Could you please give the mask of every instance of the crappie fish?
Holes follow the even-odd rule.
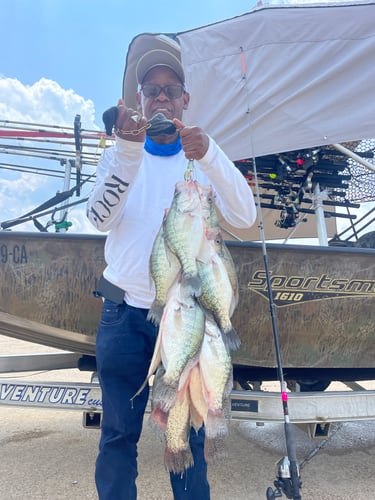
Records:
[[[202,212],[206,227],[205,232],[206,239],[208,239],[212,244],[215,251],[222,260],[225,266],[233,291],[233,299],[230,312],[231,317],[238,303],[239,297],[239,288],[237,275],[232,257],[228,249],[222,236],[219,221],[219,219],[214,201],[214,197],[212,187],[211,185],[200,185],[199,189],[201,200]]]
[[[219,228],[214,227],[206,230],[206,235],[207,239],[211,242],[216,253],[221,259],[225,267],[233,292],[233,298],[231,306],[229,313],[230,317],[231,317],[238,304],[239,298],[239,287],[238,278],[233,259],[231,254],[222,236],[221,232]]]
[[[206,461],[225,455],[226,448],[225,444],[225,440],[229,432],[228,426],[229,416],[230,395],[233,385],[232,365],[230,356],[224,344],[221,331],[214,321],[207,319],[205,334],[200,353],[199,363],[202,381],[202,388],[204,397],[208,404],[207,416],[205,422],[205,445],[204,449]]]
[[[233,305],[233,290],[225,267],[223,262],[216,252],[211,243],[207,239],[202,244],[201,251],[197,260],[197,265],[202,287],[202,292],[199,298],[199,302],[205,310],[211,314],[223,333],[223,339],[228,349],[233,350],[238,348],[240,344],[240,340],[230,320],[230,315]]]
[[[162,379],[165,385],[165,393],[158,397],[163,403],[167,410],[173,402],[176,393],[178,388],[180,378],[184,369],[188,362],[196,356],[201,346],[203,338],[205,326],[205,316],[204,312],[194,297],[186,293],[186,289],[177,281],[170,289],[159,327],[161,359],[165,370],[165,373]]]
[[[203,424],[202,418],[195,409],[192,404],[191,398],[193,393],[200,391],[203,405],[206,413],[208,408],[203,398],[199,373],[199,369],[197,365],[198,359],[193,362],[187,364],[181,377],[177,396],[172,406],[167,410],[163,409],[162,405],[159,400],[160,389],[163,385],[162,378],[165,372],[162,364],[158,369],[156,373],[152,389],[152,411],[150,415],[149,422],[156,434],[160,436],[164,436],[166,445],[165,450],[165,464],[167,469],[176,473],[181,473],[186,469],[193,465],[193,459],[190,448],[189,439],[190,427],[193,426],[197,431]],[[193,374],[198,374],[199,379]],[[191,386],[196,386],[193,391]],[[197,408],[201,408],[199,403]],[[193,382],[197,379],[197,383]]]
[[[202,344],[199,357],[199,364],[203,389],[203,394],[208,404],[208,411],[214,414],[222,412],[224,399],[229,395],[233,387],[232,370],[232,362],[223,340],[223,336],[217,324],[207,317],[205,327],[205,333]]]
[[[165,434],[166,445],[164,459],[167,470],[174,473],[182,473],[194,464],[194,462],[189,442],[190,428],[190,401],[189,392],[186,387],[180,393],[174,404],[170,409],[168,415],[168,419]]]
[[[199,296],[201,289],[196,262],[196,259],[200,249],[202,239],[204,238],[204,224],[199,193],[196,182],[191,181],[176,182],[174,197],[171,206],[164,223],[164,235],[167,245],[180,261],[182,269],[182,279],[183,283],[195,296]]]
[[[168,291],[171,286],[178,276],[181,269],[180,263],[176,256],[171,252],[165,242],[164,233],[164,223],[166,215],[165,214],[164,220],[158,232],[154,242],[150,258],[149,268],[150,274],[154,282],[156,291],[154,300],[148,314],[147,319],[157,325],[160,323],[161,318],[165,304]]]

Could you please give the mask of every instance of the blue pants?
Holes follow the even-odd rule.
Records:
[[[148,386],[131,403],[130,398],[136,393],[147,375],[149,365],[152,355],[157,334],[157,328],[146,320],[148,310],[133,307],[124,303],[119,305],[106,299],[103,305],[102,316],[98,331],[96,345],[97,369],[102,392],[103,412],[101,435],[99,446],[99,454],[97,458],[95,477],[99,500],[135,500],[137,496],[136,484],[137,470],[137,444],[141,433],[144,414],[149,394]],[[204,457],[204,433],[202,428],[198,434],[193,430],[190,435],[190,444],[194,459],[194,466],[182,474],[170,474],[171,485],[175,499],[209,500],[210,492],[207,476],[207,467]]]

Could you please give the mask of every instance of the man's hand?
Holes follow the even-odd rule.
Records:
[[[136,111],[131,108],[127,108],[123,103],[122,99],[120,99],[117,107],[118,111],[118,115],[115,124],[114,130],[116,135],[120,138],[136,142],[144,142],[146,135],[147,119],[140,113]]]
[[[180,136],[182,145],[185,155],[187,159],[200,160],[206,153],[208,149],[209,145],[209,138],[207,134],[200,128],[195,126],[190,127],[184,125],[179,119],[174,119],[173,121],[176,127],[179,131]]]

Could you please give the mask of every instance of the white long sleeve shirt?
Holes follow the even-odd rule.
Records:
[[[104,271],[105,278],[125,291],[124,300],[134,307],[150,308],[156,291],[149,274],[149,260],[154,240],[162,222],[165,210],[171,206],[176,182],[184,180],[184,174],[187,168],[187,161],[183,151],[173,156],[159,156],[153,155],[144,150],[143,144],[117,138],[114,146],[104,151],[98,165],[95,185],[88,202],[88,218],[97,229],[104,232],[108,231],[105,247],[105,258],[107,266]],[[202,159],[194,162],[195,167],[194,178],[201,184],[211,184],[215,194],[215,202],[225,219],[234,227],[243,228],[249,227],[255,222],[256,212],[252,193],[244,177],[210,137],[208,152]]]

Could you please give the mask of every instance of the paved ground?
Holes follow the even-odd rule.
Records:
[[[0,462],[0,500],[68,500],[97,498],[93,481],[93,472],[99,434],[98,430],[87,430],[82,427],[82,416],[80,412],[62,410],[11,408],[1,406],[0,411],[0,441],[2,458]],[[369,422],[341,424],[334,429],[328,442],[319,450],[320,441],[310,440],[304,432],[296,428],[297,458],[302,467],[301,475],[303,480],[302,499],[307,500],[368,500],[374,498],[375,444],[375,422]],[[213,500],[264,500],[267,487],[272,485],[275,478],[275,463],[285,454],[283,428],[282,424],[268,424],[261,428],[248,421],[232,421],[228,448],[228,458],[210,466],[210,478]],[[162,464],[163,448],[145,421],[144,430],[139,449],[139,467],[138,500],[173,500],[169,490],[168,478]],[[27,380],[88,381],[91,375],[72,370],[28,375]],[[46,352],[46,348],[0,337],[0,353],[13,354],[20,352]]]

